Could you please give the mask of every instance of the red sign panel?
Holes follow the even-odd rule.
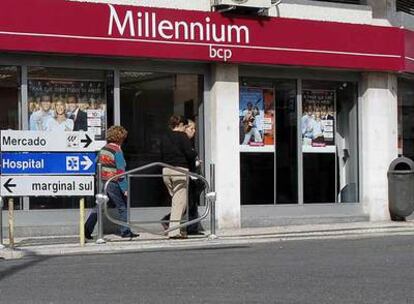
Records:
[[[0,0],[0,51],[20,51],[113,56],[144,57],[148,58],[269,64],[375,70],[384,71],[402,71],[406,67],[414,71],[414,63],[407,59],[405,53],[414,49],[408,45],[413,34],[397,28],[280,18],[266,18],[262,17],[248,18],[238,17],[233,18],[217,13],[91,3],[56,0]]]

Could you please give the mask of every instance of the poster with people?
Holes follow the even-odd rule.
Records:
[[[258,88],[252,87],[240,87],[239,108],[240,145],[257,146],[259,147],[274,144],[274,96],[273,89]]]
[[[335,146],[335,140],[334,136],[335,128],[335,91],[327,90],[303,90],[302,95],[302,110],[303,114],[301,121],[302,142],[304,147],[317,147],[321,148],[326,147]]]
[[[101,140],[105,138],[106,118],[106,100],[105,83],[101,81],[75,81],[53,80],[32,80],[28,80],[29,129],[36,131],[86,131],[94,134],[96,140]]]

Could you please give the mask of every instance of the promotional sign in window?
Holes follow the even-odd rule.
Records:
[[[274,125],[274,94],[273,89],[262,88],[242,87],[240,90],[239,104],[240,144],[244,146],[247,145],[257,147],[262,147],[266,145],[274,145],[275,141],[274,134],[275,134]]]
[[[304,152],[330,152],[335,145],[335,140],[334,136],[335,132],[335,91],[327,90],[302,90],[302,109],[303,115],[301,119],[301,125],[303,149]],[[311,149],[313,148],[320,148],[318,149]]]
[[[106,86],[104,81],[76,81],[32,79],[28,81],[29,115],[29,127],[31,131],[86,131],[95,135],[96,140],[104,139],[106,120]]]

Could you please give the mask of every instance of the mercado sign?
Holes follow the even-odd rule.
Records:
[[[35,4],[30,0],[1,0],[0,5],[0,51],[42,52],[85,55],[114,56],[201,61],[219,61],[241,63],[347,68],[381,71],[401,71],[407,68],[414,69],[414,65],[408,65],[414,58],[414,39],[408,30],[392,27],[280,18],[229,16],[215,12],[187,11],[183,10],[59,0],[36,0]],[[75,24],[66,20],[76,20]],[[59,13],[49,14],[50,10]]]
[[[90,152],[97,151],[105,145],[105,141],[94,141],[94,135],[79,131],[70,132],[36,131],[25,131],[3,130],[2,129],[0,137],[0,146],[2,152],[55,152]]]

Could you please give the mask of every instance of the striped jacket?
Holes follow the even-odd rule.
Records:
[[[105,181],[116,175],[121,174],[125,172],[126,164],[123,153],[120,146],[114,143],[108,143],[100,150],[99,155],[99,161],[102,165],[101,176],[102,180]],[[118,183],[123,193],[128,190],[127,178],[123,177],[115,180],[114,181]]]

